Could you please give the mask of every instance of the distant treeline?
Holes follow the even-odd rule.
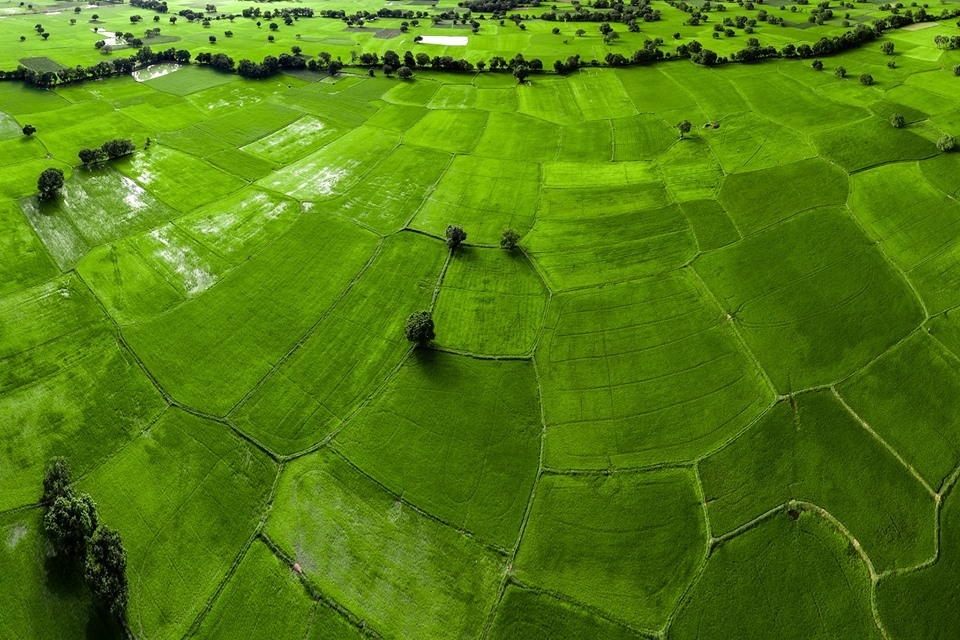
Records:
[[[749,38],[746,47],[726,57],[718,54],[696,41],[679,45],[672,51],[664,51],[662,38],[645,41],[643,48],[628,56],[617,53],[608,53],[602,62],[596,59],[587,61],[577,55],[553,62],[553,70],[563,75],[585,66],[606,66],[619,67],[644,65],[666,60],[689,59],[696,64],[711,66],[730,62],[749,63],[773,58],[804,59],[828,56],[861,46],[877,39],[889,28],[898,28],[919,22],[945,20],[960,16],[960,9],[945,9],[936,17],[919,8],[915,12],[910,10],[874,21],[870,24],[861,24],[839,36],[823,37],[814,44],[788,44],[779,49],[772,46],[762,46],[757,38]],[[299,47],[294,47],[294,55],[283,53],[278,56],[268,56],[259,62],[243,59],[238,62],[226,54],[205,52],[192,56],[188,50],[170,48],[156,53],[148,46],[142,46],[134,55],[103,61],[87,67],[79,66],[52,71],[35,71],[21,65],[11,71],[0,71],[0,80],[18,80],[42,87],[48,87],[130,73],[136,69],[162,62],[183,64],[196,63],[250,78],[265,78],[287,70],[325,71],[334,75],[348,65],[324,52],[310,58],[299,55]],[[509,60],[494,55],[488,63],[482,60],[475,63],[450,56],[434,56],[406,51],[402,57],[395,52],[388,51],[381,57],[374,53],[364,53],[350,61],[351,66],[374,67],[382,64],[393,71],[401,68],[467,72],[475,70],[512,71],[521,65],[528,71],[539,72],[544,70],[543,62],[536,58],[526,60],[521,53]],[[939,48],[960,49],[960,37],[936,36],[935,42]],[[302,10],[282,9],[270,15],[274,16]],[[156,3],[156,0],[130,0],[139,3]]]

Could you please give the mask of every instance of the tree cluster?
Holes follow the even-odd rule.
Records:
[[[40,175],[38,179],[38,198],[45,201],[54,199],[59,193],[64,184],[64,176],[62,170],[52,167],[44,170]]]
[[[80,150],[78,154],[79,158],[83,164],[89,165],[110,159],[114,159],[131,154],[137,149],[131,139],[115,139],[103,143],[99,148],[85,148]]]
[[[76,494],[71,487],[72,476],[70,466],[64,458],[54,458],[49,462],[44,475],[42,502],[47,508],[44,518],[44,528],[58,558],[71,565],[82,562],[84,578],[96,602],[111,613],[115,618],[122,621],[125,616],[128,598],[128,585],[126,575],[126,554],[119,532],[101,524],[95,502],[87,493]]]

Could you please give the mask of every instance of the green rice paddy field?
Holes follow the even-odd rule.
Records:
[[[960,636],[960,294],[960,151],[940,152],[938,138],[960,135],[960,52],[935,47],[934,35],[960,36],[952,20],[888,31],[881,40],[824,60],[823,72],[798,59],[703,68],[683,59],[635,68],[584,68],[567,76],[539,73],[520,85],[509,72],[418,73],[409,81],[349,68],[336,77],[312,72],[252,80],[195,65],[46,89],[0,81],[0,638],[445,639],[825,639],[946,640]],[[477,35],[440,22],[403,33],[387,18],[360,30],[318,17],[280,26],[274,43],[250,20],[225,21],[237,34],[211,45],[200,22],[158,22],[172,46],[259,59],[298,44],[309,55],[410,49],[477,60],[495,55],[586,59],[635,50],[650,35],[704,41],[724,56],[744,46],[745,33],[713,40],[711,26],[689,27],[681,11],[660,2],[663,19],[605,45],[595,23],[485,22]],[[48,459],[68,456],[79,489],[94,496],[102,519],[121,533],[127,550],[130,600],[124,629],[110,626],[78,579],[59,570],[44,531],[40,481]],[[97,52],[89,15],[120,31],[136,13],[150,29],[154,12],[126,5],[0,3],[0,69],[23,64],[88,65],[129,51]],[[862,2],[821,26],[806,22],[811,5],[799,5],[786,26],[757,27],[760,43],[779,47],[842,33],[840,15],[858,23],[890,12]],[[77,151],[118,137],[133,139],[137,153],[90,168],[79,163]],[[418,310],[432,310],[437,339],[417,349],[404,338],[404,321]],[[52,203],[36,199],[37,175],[48,166],[63,169],[66,185]],[[414,35],[469,35],[467,47],[413,44]],[[468,241],[452,253],[443,240],[447,225],[462,225]],[[290,6],[374,10],[383,4],[306,2]],[[505,227],[521,236],[516,251],[498,246]],[[444,8],[415,1],[395,5],[433,13]],[[229,2],[219,12],[277,5]],[[728,16],[758,12],[729,3]],[[675,125],[684,119],[694,126],[682,139]]]

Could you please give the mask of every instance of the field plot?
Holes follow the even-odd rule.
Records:
[[[277,640],[708,640],[957,640],[960,430],[960,149],[945,136],[960,136],[956,39],[960,1],[933,6],[694,3],[607,3],[444,7],[431,0],[350,0],[341,7],[247,3],[75,3],[37,0],[0,7],[0,329],[0,637]],[[109,624],[81,575],[53,557],[57,538],[43,532],[42,478],[51,456],[69,458],[77,490],[93,495],[103,523],[119,531],[128,553],[126,630]],[[129,156],[83,166],[77,152],[121,137],[134,144]],[[39,176],[47,168],[63,171],[65,185],[41,194]],[[412,313],[430,312],[434,335],[413,336]],[[136,60],[133,74],[75,80],[122,67]],[[450,224],[467,233],[460,247],[444,242]]]
[[[850,374],[907,335],[923,321],[922,311],[908,286],[842,211],[826,209],[810,212],[736,244],[701,256],[693,265],[733,321],[780,392],[834,382]]]
[[[488,637],[497,640],[513,640],[520,637],[529,640],[552,640],[556,638],[602,638],[610,640],[638,640],[642,636],[604,618],[598,616],[585,609],[537,591],[509,586],[506,591]]]
[[[126,327],[123,334],[155,375],[175,397],[216,414],[225,414],[287,353],[343,291],[372,255],[377,243],[373,235],[340,220],[303,217],[284,234],[289,241],[280,245],[274,244],[238,269],[216,287],[157,318]],[[327,242],[328,251],[317,254],[315,247],[321,238]]]
[[[531,362],[518,361],[493,362],[445,354],[424,354],[410,361],[375,400],[361,410],[337,437],[334,445],[361,469],[395,493],[459,529],[472,532],[481,539],[505,548],[514,547],[539,462],[540,420],[535,376]],[[453,407],[447,398],[461,396],[463,401]],[[445,427],[454,421],[459,425],[455,433]]]
[[[488,613],[504,571],[504,559],[453,530],[412,510],[336,455],[328,452],[319,452],[286,465],[267,528],[270,537],[301,565],[308,579],[324,593],[363,618],[384,638],[475,638]],[[376,573],[362,568],[376,566]]]
[[[932,313],[943,311],[960,303],[960,242],[957,237],[960,232],[960,204],[929,183],[915,165],[894,164],[880,167],[854,175],[850,207],[855,216],[881,244],[897,266],[907,273]]]
[[[102,519],[121,531],[131,564],[141,569],[131,574],[129,624],[135,633],[156,638],[179,638],[184,634],[255,529],[275,475],[275,467],[266,456],[230,432],[227,427],[172,409],[134,442],[82,481],[81,488],[95,496]]]
[[[934,490],[938,491],[960,460],[960,405],[957,401],[960,394],[960,362],[935,341],[923,333],[918,333],[877,360],[839,387],[844,399],[876,432],[911,464]]]
[[[849,414],[829,391],[800,396],[792,402],[781,402],[750,430],[727,447],[706,459],[699,468],[714,535],[728,532],[791,500],[808,502],[824,509],[840,521],[861,544],[879,571],[916,565],[930,558],[934,553],[933,498],[896,458]]]
[[[940,555],[937,563],[925,570],[882,580],[877,589],[877,605],[886,626],[897,637],[917,636],[939,640],[946,640],[960,634],[960,622],[949,613],[956,602],[955,579],[960,566],[960,504],[955,493],[951,493],[946,500],[941,514]]]
[[[320,200],[343,194],[372,168],[382,156],[396,147],[400,137],[381,129],[361,127],[350,132],[339,139],[336,145],[318,150],[258,181],[259,185],[275,190],[302,201]]]
[[[37,502],[44,464],[52,456],[70,454],[76,474],[86,472],[127,442],[163,409],[164,402],[131,356],[117,344],[115,330],[87,288],[75,277],[65,276],[0,299],[0,412],[5,418],[0,429],[4,464],[0,468],[0,510]]]
[[[471,156],[456,156],[429,197],[413,219],[412,226],[441,236],[448,225],[457,224],[469,230],[468,241],[491,244],[498,242],[503,229],[511,228],[523,234],[533,225],[538,203],[539,167],[533,163],[507,161]]]
[[[445,245],[418,234],[404,233],[388,239],[367,270],[330,312],[324,315],[295,351],[247,398],[234,416],[236,421],[277,452],[294,453],[320,441],[338,424],[398,366],[410,348],[402,334],[403,324],[410,313],[429,305],[443,262]]]
[[[528,524],[516,561],[516,575],[523,581],[564,594],[602,611],[607,615],[645,629],[657,629],[663,624],[691,580],[698,564],[702,561],[705,544],[703,512],[696,495],[691,474],[679,469],[603,478],[546,475],[540,481]]]
[[[530,352],[539,334],[547,299],[547,292],[528,260],[518,252],[506,252],[495,249],[471,249],[462,251],[449,265],[437,303],[435,314],[437,324],[443,329],[437,340],[439,344],[456,350],[491,355],[522,355]]]
[[[706,569],[674,623],[669,636],[671,640],[747,638],[778,638],[799,640],[840,638],[883,639],[871,614],[869,575],[859,556],[828,522],[810,513],[799,513],[797,518],[782,513],[722,546],[709,559]],[[749,565],[749,579],[745,579],[744,572]]]
[[[204,638],[230,640],[243,636],[255,638],[273,638],[277,640],[303,640],[315,604],[292,568],[276,557],[264,543],[257,541],[249,548],[233,576],[203,621],[197,633]]]
[[[772,394],[722,321],[721,313],[689,277],[675,276],[555,296],[538,350],[546,416],[545,459],[547,466],[605,468],[629,467],[691,459],[710,450],[740,430],[772,400]]]

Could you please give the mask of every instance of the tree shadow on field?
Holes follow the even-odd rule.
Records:
[[[46,578],[46,586],[50,592],[60,597],[79,597],[85,595],[85,586],[82,575],[82,569],[79,562],[70,561],[54,554],[48,549],[44,562],[44,570]]]
[[[79,616],[85,611],[87,619],[83,636],[89,640],[119,640],[128,637],[121,625],[111,616],[96,606],[92,601],[83,578],[83,570],[80,561],[70,561],[52,554],[49,547],[44,561],[45,585],[49,592],[55,596],[63,607],[76,610]]]
[[[89,640],[120,640],[127,637],[122,627],[110,616],[91,604],[89,611],[89,616],[85,631],[85,637]]]

